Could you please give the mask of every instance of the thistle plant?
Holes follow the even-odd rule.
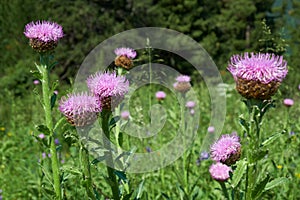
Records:
[[[36,22],[32,22],[26,25],[25,28],[24,34],[29,40],[29,45],[40,54],[40,63],[35,65],[38,71],[34,72],[39,79],[42,85],[42,105],[44,110],[45,116],[45,125],[38,126],[38,129],[43,129],[44,133],[48,135],[50,143],[49,147],[50,149],[52,166],[53,184],[54,189],[57,199],[62,199],[62,195],[60,181],[59,163],[58,161],[56,148],[55,141],[55,137],[52,114],[52,108],[54,107],[56,96],[54,93],[55,88],[50,88],[50,71],[55,65],[57,63],[52,61],[53,55],[53,51],[57,45],[59,40],[64,36],[62,28],[60,25],[54,22],[44,21],[38,21]]]
[[[232,190],[231,198],[242,198],[248,200],[260,198],[264,192],[287,180],[284,178],[277,178],[271,181],[271,177],[266,172],[262,172],[262,162],[260,162],[268,153],[267,147],[286,130],[274,134],[268,138],[265,138],[265,135],[261,133],[261,129],[263,122],[263,118],[269,109],[275,107],[274,102],[271,98],[277,91],[281,83],[287,74],[287,63],[282,56],[266,53],[246,53],[232,56],[228,69],[233,76],[236,82],[236,90],[245,98],[243,101],[248,109],[248,121],[240,116],[240,123],[243,127],[245,140],[241,152],[241,146],[237,141],[232,138],[230,142],[228,136],[224,136],[211,147],[211,156],[213,160],[230,165],[234,164],[232,172],[234,174],[229,182]],[[227,188],[222,181],[221,185],[225,196],[229,199]],[[222,140],[229,140],[226,143],[226,150],[223,149]],[[242,159],[235,164],[234,163],[240,156],[242,152]],[[244,173],[246,177],[242,180]]]

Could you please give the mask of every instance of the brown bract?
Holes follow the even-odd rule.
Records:
[[[237,78],[236,81],[236,88],[239,93],[244,97],[248,99],[254,99],[267,100],[271,98],[277,91],[279,86],[280,86],[280,82],[273,81],[267,84],[263,83],[259,81],[250,80],[240,79],[242,78]]]
[[[122,67],[126,69],[130,69],[133,65],[133,63],[131,59],[123,55],[116,57],[115,61],[115,65],[119,67]]]
[[[39,52],[45,52],[50,51],[56,48],[58,42],[56,41],[47,41],[47,42],[37,39],[30,39],[29,41],[29,45],[35,50]]]

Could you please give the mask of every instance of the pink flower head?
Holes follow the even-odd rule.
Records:
[[[64,36],[62,26],[54,22],[44,21],[38,21],[36,22],[32,22],[26,25],[24,33],[27,38],[32,39],[37,39],[44,42],[54,41],[56,42],[61,38]]]
[[[208,130],[209,133],[214,133],[215,132],[215,128],[213,126],[209,126],[207,130]]]
[[[128,58],[133,59],[135,58],[137,54],[135,50],[131,48],[120,47],[122,48],[118,48],[114,50],[114,53],[118,56],[126,56]]]
[[[58,95],[58,91],[56,90],[54,90],[53,93],[57,95]]]
[[[105,97],[123,96],[128,92],[129,88],[129,83],[125,76],[117,76],[115,72],[111,73],[108,72],[102,73],[99,72],[93,75],[92,75],[87,79],[87,83],[88,87],[93,94],[100,97],[100,99],[107,98]]]
[[[33,83],[35,85],[37,85],[41,82],[38,80],[34,80]]]
[[[162,100],[166,98],[166,93],[162,91],[158,91],[158,93],[157,91],[155,95],[158,100]]]
[[[290,107],[293,106],[294,102],[292,99],[286,98],[288,99],[284,99],[283,103],[286,107]]]
[[[121,118],[125,120],[128,120],[130,115],[130,112],[128,111],[122,111],[121,114]]]
[[[188,101],[185,106],[190,109],[195,107],[196,103],[193,101]]]
[[[228,180],[230,177],[229,171],[230,172],[232,172],[231,168],[228,166],[219,162],[215,164],[212,164],[209,169],[210,174],[213,179],[219,181],[223,182],[224,181]]]
[[[246,80],[259,81],[262,83],[267,84],[273,81],[280,82],[284,79],[288,72],[287,66],[287,62],[283,58],[282,56],[278,56],[273,54],[265,53],[260,53],[256,54],[254,53],[248,54],[250,53],[244,53],[244,54],[232,56],[229,65],[228,69],[231,73],[235,79],[240,78]]]
[[[45,137],[46,136],[42,133],[37,136],[41,139],[44,139]]]
[[[226,135],[222,135],[220,139],[215,142],[211,147],[210,150],[212,160],[216,161],[217,162],[221,162],[230,165],[235,163],[240,157],[241,150],[241,146],[239,137],[235,134],[224,134]]]
[[[62,114],[66,116],[67,120],[73,125],[78,126],[83,126],[91,124],[97,119],[97,115],[100,111],[101,113],[102,108],[97,98],[93,96],[90,96],[85,93],[81,93],[83,94],[69,94],[67,98],[63,97],[61,101],[59,103],[59,109]]]
[[[179,75],[176,79],[177,82],[190,82],[191,80],[189,76],[185,75]]]

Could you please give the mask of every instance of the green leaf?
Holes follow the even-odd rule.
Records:
[[[286,132],[285,131],[281,131],[283,132],[276,133],[271,136],[264,141],[262,142],[262,146],[266,147],[267,146],[272,143],[272,142],[276,140],[282,135]]]
[[[275,187],[285,183],[289,181],[288,179],[284,177],[279,177],[281,178],[277,178],[273,180],[268,183],[267,184],[265,188],[265,191],[269,190]]]
[[[104,155],[102,156],[101,156],[95,159],[91,162],[92,165],[96,165],[96,164],[105,160],[105,155]]]
[[[40,80],[42,79],[42,77],[41,73],[35,70],[32,70],[30,71],[34,77]]]
[[[143,189],[143,185],[145,180],[144,178],[140,184],[139,184],[136,197],[135,196],[135,200],[139,200],[142,196]]]
[[[50,135],[50,131],[47,126],[43,125],[36,125],[35,128],[40,132],[44,133],[46,135]]]
[[[132,197],[133,191],[129,192],[131,193],[125,195],[122,199],[123,200],[130,200],[131,195]]]
[[[264,179],[257,184],[256,185],[254,189],[251,194],[251,196],[253,199],[257,199],[261,195],[270,179],[270,177],[268,174]]]
[[[235,169],[233,174],[231,186],[234,188],[238,185],[241,179],[246,171],[247,167],[247,161],[244,159],[237,162],[237,168]]]
[[[166,199],[169,200],[171,200],[169,196],[166,194],[162,192],[162,196]]]
[[[255,150],[251,156],[251,161],[249,162],[253,163],[262,159],[268,154],[268,150],[267,150],[257,149],[259,150]]]
[[[50,99],[51,103],[51,110],[52,110],[55,104],[57,97],[57,96],[54,92],[52,96],[51,97],[51,101]]]
[[[241,116],[239,118],[239,122],[247,133],[249,132],[249,125],[247,121]]]
[[[125,182],[127,182],[127,177],[125,172],[116,170],[114,172],[119,178]]]
[[[114,117],[110,120],[109,125],[110,127],[111,125],[111,128],[115,126],[118,121],[120,120],[120,116],[115,116],[117,117]]]
[[[65,172],[75,175],[81,175],[82,173],[79,169],[69,165],[64,165],[61,167],[61,171],[64,172]]]

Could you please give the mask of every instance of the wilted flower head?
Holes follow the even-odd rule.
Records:
[[[228,69],[233,76],[236,82],[236,87],[239,93],[246,98],[251,99],[268,99],[275,94],[280,84],[286,76],[288,71],[287,67],[287,63],[282,56],[277,56],[273,54],[265,53],[260,53],[256,54],[252,53],[244,53],[244,54],[232,56],[229,65]]]
[[[191,86],[190,82],[191,80],[189,76],[185,75],[180,75],[176,78],[176,82],[173,85],[173,86],[175,90],[181,92],[181,93],[185,93],[190,90]]]
[[[230,177],[229,171],[230,172],[232,172],[231,168],[228,166],[219,162],[215,164],[212,164],[209,169],[210,174],[212,178],[218,181],[223,182],[229,179]]]
[[[112,73],[108,72],[103,73],[99,72],[95,74],[88,77],[87,82],[88,87],[91,93],[98,97],[101,102],[103,108],[107,109],[111,109],[113,107],[117,106],[123,98],[126,93],[128,92],[129,88],[129,83],[125,76],[117,76],[115,72]]]
[[[166,98],[166,93],[162,91],[158,91],[158,93],[157,91],[155,95],[158,100],[162,100]]]
[[[61,26],[54,22],[44,21],[38,21],[36,22],[32,22],[26,25],[25,28],[24,35],[28,38],[30,39],[30,46],[34,49],[40,52],[45,52],[51,50],[52,50],[57,46],[58,40],[62,38],[64,36],[62,26]]]
[[[194,108],[196,104],[194,101],[188,101],[185,106],[190,109]]]
[[[87,93],[83,93],[81,94],[69,94],[66,99],[64,96],[59,103],[59,109],[60,111],[67,119],[72,125],[80,127],[92,124],[96,121],[98,114],[102,110],[101,105],[97,97],[92,96],[85,94]]]
[[[133,63],[132,58],[133,60],[136,56],[136,51],[134,49],[130,48],[121,47],[123,48],[118,48],[114,51],[117,56],[115,60],[115,65],[119,67],[124,67],[122,68],[128,69],[133,66]]]
[[[288,99],[284,99],[283,103],[286,107],[290,107],[293,106],[294,102],[293,99],[286,98]]]
[[[224,134],[226,135],[222,135],[220,139],[218,140],[211,146],[210,151],[211,157],[213,161],[224,163],[228,165],[234,164],[240,157],[241,151],[241,146],[239,137],[235,134]]]
[[[130,112],[128,111],[122,111],[121,114],[121,118],[125,120],[128,120],[130,115]]]

